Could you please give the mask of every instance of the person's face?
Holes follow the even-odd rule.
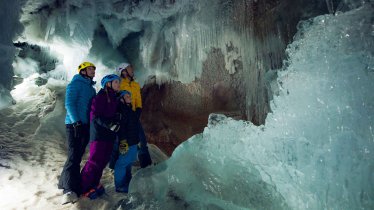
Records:
[[[126,68],[127,70],[128,75],[129,77],[133,77],[134,75],[134,71],[131,65]]]
[[[111,88],[115,91],[119,91],[120,87],[120,83],[119,80],[113,80],[111,83],[112,88],[111,86]],[[108,82],[107,85],[107,87],[110,87],[110,82]]]
[[[124,70],[121,71],[121,76],[122,78],[126,78],[127,76],[126,71]]]
[[[125,103],[129,104],[127,103],[131,103],[131,96],[129,94],[126,94],[123,96]]]
[[[94,78],[95,76],[95,72],[96,68],[92,66],[88,66],[90,67],[87,67],[85,71],[82,72],[82,73],[91,78]]]

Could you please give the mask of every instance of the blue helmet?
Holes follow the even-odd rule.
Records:
[[[122,98],[125,94],[129,94],[131,97],[131,93],[129,91],[123,90],[119,92],[119,97]]]
[[[107,82],[111,82],[115,80],[120,80],[120,77],[114,74],[109,74],[111,75],[107,75],[102,78],[101,83],[102,88],[105,88],[105,86]]]

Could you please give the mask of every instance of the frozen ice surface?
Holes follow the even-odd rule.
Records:
[[[193,81],[201,76],[204,61],[211,49],[222,49],[227,71],[231,74],[235,73],[239,62],[244,62],[253,55],[253,47],[248,40],[250,32],[245,25],[236,26],[227,23],[234,20],[226,10],[231,8],[234,3],[225,3],[212,0],[206,1],[191,0],[187,1],[110,1],[96,0],[87,2],[82,0],[68,1],[52,3],[44,0],[33,0],[27,2],[22,9],[21,21],[25,27],[23,34],[19,37],[19,41],[24,41],[42,46],[49,46],[51,50],[60,55],[63,66],[69,70],[78,65],[82,60],[87,59],[95,63],[99,62],[103,63],[104,67],[113,71],[114,67],[128,58],[106,57],[105,62],[100,59],[101,55],[113,53],[123,40],[133,33],[139,33],[139,51],[126,53],[139,55],[135,61],[138,67],[138,79],[142,84],[149,75],[156,75],[158,82],[174,80],[186,83]],[[99,30],[104,30],[110,43],[102,45],[94,53],[90,53],[95,41],[95,32]],[[275,42],[267,48],[278,49],[279,45]],[[243,6],[246,1],[238,1],[236,6]],[[72,77],[70,72],[67,76],[68,80]]]
[[[275,96],[272,105],[273,112],[268,115],[265,125],[257,127],[247,122],[233,120],[220,115],[210,114],[209,124],[202,133],[191,138],[179,146],[168,161],[155,167],[141,172],[135,176],[130,187],[132,197],[120,203],[122,208],[187,209],[244,209],[372,209],[374,205],[374,177],[373,173],[374,161],[374,118],[374,82],[372,18],[374,13],[370,4],[360,8],[337,15],[324,15],[301,23],[294,42],[286,49],[289,56],[285,69],[279,73],[279,96]]]
[[[369,3],[358,9],[334,15],[320,16],[302,23],[293,43],[287,49],[288,57],[284,69],[279,72],[279,93],[272,102],[272,111],[269,115],[264,126],[257,127],[247,122],[233,120],[220,115],[212,114],[203,133],[195,136],[178,147],[168,161],[139,172],[134,178],[130,188],[131,196],[118,204],[120,208],[157,209],[177,208],[186,209],[374,209],[374,188],[373,161],[374,140],[373,121],[374,111],[373,76],[374,72],[373,51],[373,8]],[[54,182],[64,160],[63,147],[63,107],[62,98],[64,86],[50,78],[47,86],[38,87],[33,80],[40,75],[32,74],[11,93],[19,104],[1,112],[1,139],[5,146],[1,147],[1,194],[7,195],[1,205],[12,208],[36,206],[52,209],[56,207],[55,201],[59,194]],[[150,1],[141,1],[142,8],[150,8],[142,13],[134,12],[130,14],[151,14],[144,19],[150,27],[141,39],[143,64],[149,71],[185,82],[191,81],[201,73],[201,62],[206,54],[205,49],[218,46],[224,49],[231,41],[235,47],[247,42],[249,37],[241,37],[229,28],[221,28],[220,20],[211,25],[207,25],[216,15],[213,2],[206,1],[186,6],[155,3],[167,11],[159,13],[160,9],[149,7]],[[98,16],[112,22],[109,4],[116,1],[67,1],[68,7],[55,10],[42,6],[48,1],[29,1],[24,10],[23,22],[28,22],[25,33],[27,39],[42,46],[48,45],[64,56],[59,66],[50,74],[52,78],[67,78],[76,73],[76,67],[90,52]],[[240,48],[225,53],[226,69],[231,73],[235,72],[234,61],[251,53],[251,48]],[[122,15],[137,8],[121,0],[115,10],[118,19],[123,19]],[[136,17],[121,33],[125,36],[129,31],[136,32],[140,27]],[[185,15],[175,16],[174,24],[164,26],[158,21],[165,20],[179,12],[185,7]],[[98,59],[95,63],[99,68],[97,78],[111,70]],[[107,27],[112,46],[117,44],[122,37]],[[165,66],[176,64],[176,72],[167,72]],[[151,59],[155,51],[150,49],[160,49],[157,60]],[[9,55],[14,49],[1,47],[4,53]],[[8,155],[21,156],[10,163]],[[198,13],[208,6],[213,6],[207,13]],[[87,203],[92,206],[103,208],[97,203]],[[77,12],[78,8],[85,8],[81,13]],[[80,24],[88,20],[92,21],[85,25]],[[167,60],[170,55],[178,55]],[[102,48],[105,52],[111,48]],[[165,40],[176,40],[169,43]]]

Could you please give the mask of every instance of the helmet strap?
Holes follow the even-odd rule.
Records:
[[[107,102],[110,103],[110,101],[111,101],[108,93],[108,89],[107,88],[109,87],[107,87],[104,89],[107,97]]]
[[[86,69],[83,69],[79,71],[79,74],[84,77],[87,77],[87,73],[85,70]],[[84,71],[86,72],[86,74],[83,74],[83,70]]]
[[[122,78],[126,78],[126,76],[123,76],[122,72],[125,71],[127,72],[126,69],[122,69],[124,70],[121,70],[120,77]]]
[[[112,86],[112,82],[114,81],[109,81],[111,82],[107,82],[104,89],[107,91],[108,88],[109,90],[109,88],[113,90]],[[110,83],[110,86],[106,85],[109,83]]]

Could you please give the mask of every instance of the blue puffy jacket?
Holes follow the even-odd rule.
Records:
[[[65,124],[71,124],[80,121],[84,124],[89,124],[89,116],[91,103],[93,98],[96,94],[96,92],[92,85],[96,84],[90,79],[77,74],[73,78],[69,85],[68,85],[66,89],[65,106],[67,113],[66,112]]]

